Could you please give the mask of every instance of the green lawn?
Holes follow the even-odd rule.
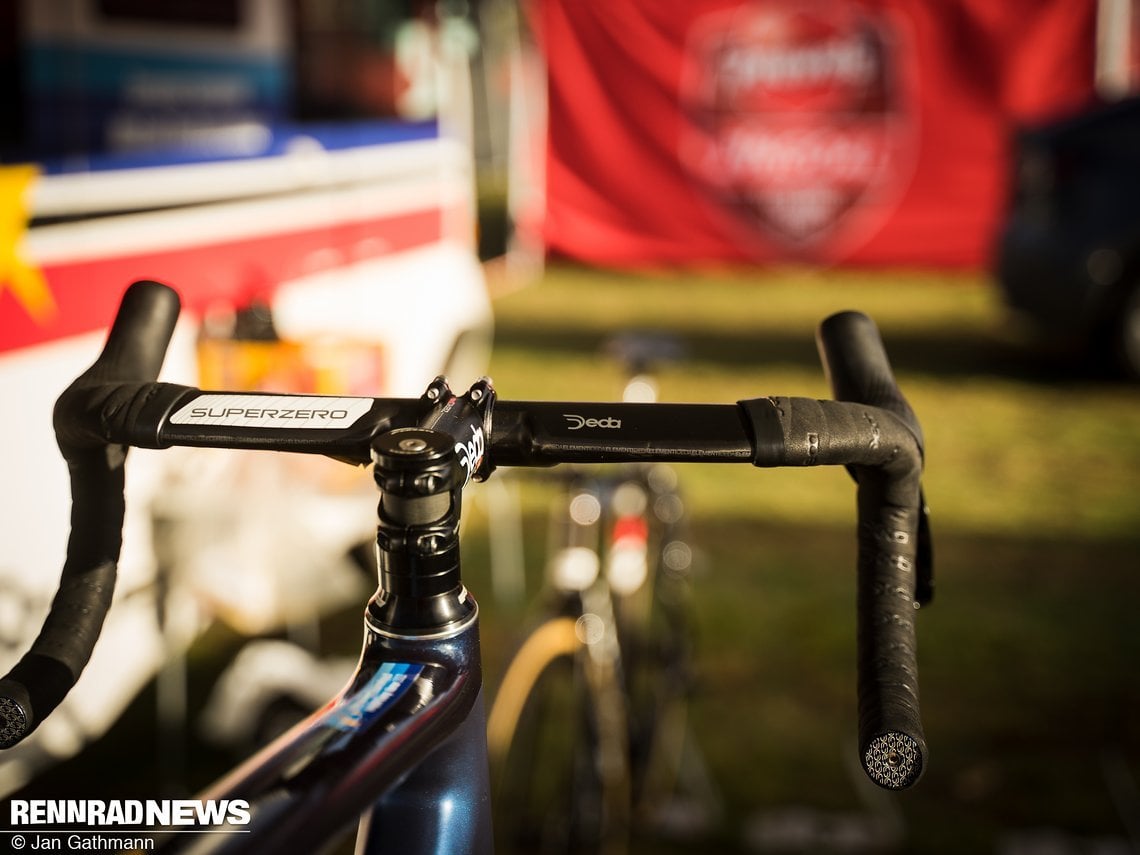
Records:
[[[851,771],[854,736],[853,486],[841,470],[760,471],[744,467],[686,466],[681,472],[703,557],[695,594],[701,629],[701,689],[695,713],[701,746],[726,803],[728,820],[717,843],[728,851],[761,840],[771,851],[795,829],[812,841],[797,851],[818,851],[870,825],[902,852],[988,852],[1044,839],[1079,852],[1099,839],[1126,840],[1126,820],[1140,815],[1140,644],[1132,616],[1140,595],[1140,400],[1137,388],[1087,378],[1053,358],[1039,360],[1005,314],[992,283],[982,276],[790,271],[640,277],[555,267],[538,284],[499,299],[492,375],[502,398],[613,399],[621,387],[621,371],[600,352],[607,334],[632,327],[672,329],[687,342],[687,359],[661,372],[661,397],[673,401],[722,402],[769,394],[827,396],[812,337],[816,323],[830,311],[857,307],[878,321],[902,386],[924,424],[927,441],[927,495],[933,511],[938,583],[936,602],[919,619],[922,688],[932,767],[917,789],[894,800],[866,791]],[[517,626],[517,614],[483,596],[492,661]],[[532,538],[542,539],[542,508],[526,504]],[[480,558],[466,565],[470,585],[480,585]]]
[[[1036,363],[1015,337],[992,285],[981,276],[761,271],[747,275],[634,277],[555,267],[541,283],[497,301],[497,332],[491,372],[502,397],[562,399],[578,396],[609,400],[621,391],[620,369],[599,352],[607,334],[632,327],[669,329],[683,336],[689,358],[661,373],[663,400],[723,402],[770,394],[828,396],[814,344],[814,326],[830,312],[853,307],[870,314],[880,326],[902,386],[923,421],[930,458],[927,491],[940,525],[979,533],[1099,537],[1133,536],[1140,513],[1140,398],[1135,387],[1087,381],[1075,374],[1058,381]],[[801,473],[741,473],[712,469],[688,475],[693,498],[710,513],[802,519],[810,503],[817,521],[846,521],[849,511],[845,496],[821,495],[813,483],[801,489]]]

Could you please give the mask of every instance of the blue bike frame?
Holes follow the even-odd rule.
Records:
[[[307,852],[348,829],[362,815],[363,852],[420,854],[492,851],[489,790],[477,618],[475,614],[463,625],[438,638],[395,638],[368,626],[359,668],[343,693],[202,795],[208,799],[249,801],[251,820],[244,833],[195,840],[195,851]],[[181,844],[181,836],[162,843]]]
[[[455,441],[454,436],[481,435],[482,425],[493,396],[487,384],[479,384],[463,398],[453,397],[441,379],[428,388],[425,427],[395,428],[370,438],[375,477],[381,493],[377,546],[380,585],[365,611],[365,641],[357,673],[341,695],[206,794],[211,800],[247,800],[251,819],[241,847],[250,851],[311,851],[363,814],[360,853],[489,853],[493,847],[477,604],[461,582],[458,534],[462,489],[479,465],[482,450]]]

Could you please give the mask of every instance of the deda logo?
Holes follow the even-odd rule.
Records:
[[[470,482],[482,462],[485,449],[484,434],[481,427],[471,426],[473,437],[467,442],[456,442],[455,449],[460,463],[466,471],[465,484]]]
[[[589,418],[574,414],[563,414],[568,421],[570,430],[578,430],[584,427],[610,429],[620,429],[622,424],[620,419],[611,417],[595,418]]]

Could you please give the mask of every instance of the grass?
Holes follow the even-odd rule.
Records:
[[[670,329],[685,338],[688,356],[683,363],[662,372],[661,397],[668,400],[722,402],[769,394],[828,395],[813,343],[814,327],[827,313],[856,307],[877,319],[899,377],[923,422],[931,459],[926,489],[940,525],[998,534],[1050,532],[1057,536],[1129,536],[1140,516],[1140,495],[1134,480],[1140,469],[1140,413],[1135,388],[1085,380],[1075,373],[1056,381],[1024,351],[1004,315],[993,287],[984,277],[973,275],[866,274],[808,271],[744,275],[631,277],[570,268],[552,270],[541,284],[499,300],[492,374],[504,397],[612,399],[621,386],[620,369],[598,355],[606,335],[631,327]],[[686,480],[696,502],[714,514],[738,512],[746,504],[758,518],[803,518],[808,503],[821,523],[848,519],[847,496],[821,495],[813,479],[833,480],[834,474],[752,473],[695,470]]]
[[[669,329],[684,338],[686,357],[660,372],[662,400],[723,402],[770,394],[827,396],[813,342],[814,324],[834,309],[862,308],[880,324],[901,384],[923,422],[927,439],[927,495],[933,509],[938,589],[935,604],[918,617],[924,712],[933,765],[917,789],[894,799],[869,791],[851,771],[854,737],[853,487],[844,472],[833,470],[759,471],[746,466],[685,467],[681,472],[700,554],[694,601],[699,629],[700,681],[693,716],[699,743],[726,807],[726,821],[699,851],[808,851],[836,851],[861,828],[887,829],[881,849],[920,853],[1013,852],[1033,844],[1061,852],[1091,851],[1098,841],[1127,845],[1128,820],[1140,815],[1140,749],[1140,638],[1133,625],[1140,584],[1140,402],[1136,388],[1087,377],[1055,357],[1040,359],[1005,315],[992,283],[981,275],[793,270],[635,276],[554,266],[539,283],[496,300],[497,333],[490,371],[502,396],[519,399],[614,399],[623,384],[620,369],[600,353],[607,335],[633,327]],[[152,694],[86,756],[46,776],[39,793],[111,796],[111,783],[131,793],[155,792],[153,783],[130,789],[127,767],[152,761]],[[496,600],[489,571],[485,506],[472,497],[464,575],[484,607],[484,643],[491,686],[520,628],[526,607]],[[530,591],[537,588],[548,492],[533,485],[522,490]],[[325,633],[352,650],[359,644],[359,611]],[[221,757],[194,767],[191,787],[208,782]],[[228,651],[233,639],[208,637],[208,652]],[[192,670],[192,698],[205,686]],[[790,828],[801,844],[788,848]]]

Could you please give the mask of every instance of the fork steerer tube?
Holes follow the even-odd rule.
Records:
[[[379,589],[368,605],[368,621],[379,631],[402,635],[432,634],[469,617],[474,607],[461,581],[458,531],[464,473],[456,458],[453,439],[445,433],[419,429],[395,430],[376,439],[372,450],[375,467],[375,478],[381,492],[377,538]]]

